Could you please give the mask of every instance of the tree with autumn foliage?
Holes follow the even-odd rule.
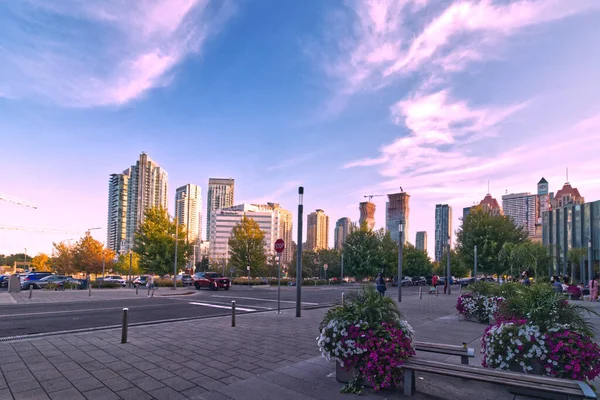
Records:
[[[112,267],[115,254],[112,250],[104,248],[103,244],[92,237],[88,231],[75,245],[73,249],[73,258],[72,256],[73,265],[76,271],[83,272],[87,274],[100,274],[103,270],[103,260],[105,270],[111,269]]]
[[[31,264],[33,264],[31,266],[35,271],[40,272],[52,272],[52,263],[50,258],[47,254],[43,253],[38,253],[32,260]]]
[[[60,274],[67,275],[72,275],[75,271],[75,267],[73,263],[74,247],[68,243],[63,241],[64,242],[53,243],[52,260],[53,265],[55,270]]]

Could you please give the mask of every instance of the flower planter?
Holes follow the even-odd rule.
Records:
[[[341,366],[340,362],[336,360],[336,380],[341,383],[345,384],[350,382],[354,377],[354,376],[357,371],[353,366],[348,370]],[[372,385],[367,382],[363,380],[362,385],[368,388],[372,388]]]

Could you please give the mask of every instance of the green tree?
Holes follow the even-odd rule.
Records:
[[[196,261],[195,270],[198,272],[204,272],[208,271],[209,267],[209,258],[205,256],[203,256],[201,260],[197,262]]]
[[[328,267],[326,275],[328,279],[336,277],[339,279],[341,276],[341,251],[333,249],[322,249],[318,251],[318,256],[320,263],[319,267],[322,272],[321,274],[323,277],[325,276],[323,268],[326,263]]]
[[[311,278],[319,276],[320,266],[320,261],[318,253],[312,250],[302,251],[302,278]],[[296,278],[296,265],[297,255],[295,252],[292,257],[291,268],[288,269],[288,277],[292,278]]]
[[[379,270],[387,277],[392,277],[397,275],[398,261],[398,243],[393,240],[389,232],[386,232],[383,228],[376,232],[379,242],[379,249],[380,253],[379,262]],[[403,248],[403,265],[406,257]]]
[[[32,268],[39,272],[51,272],[52,270],[52,266],[50,257],[46,254],[44,253],[38,253],[32,260]]]
[[[171,219],[165,209],[161,207],[156,207],[145,210],[144,220],[135,233],[133,251],[139,255],[139,265],[142,270],[146,272],[162,275],[173,273],[173,268],[175,249],[175,234],[177,226],[177,269],[180,270],[185,267],[189,255],[192,251],[192,246],[186,243],[186,229],[185,225],[176,225],[175,219]]]
[[[403,248],[403,255],[402,259],[403,263],[403,276],[417,277],[431,275],[433,269],[433,265],[426,252],[417,249],[411,244],[405,244]],[[394,272],[394,277],[398,273]]]
[[[260,228],[257,222],[252,218],[244,215],[242,219],[233,229],[228,242],[230,258],[230,265],[238,271],[243,277],[247,272],[246,267],[250,266],[251,275],[256,276],[263,276],[268,272],[266,264],[267,258],[265,252],[265,234]]]
[[[130,268],[130,253],[124,253],[119,255],[118,259],[113,268],[114,272],[115,272],[124,276],[129,276]],[[140,257],[136,252],[131,252],[131,273],[133,277],[138,276],[142,273],[139,263],[140,263]]]
[[[478,271],[492,274],[504,272],[503,265],[499,258],[499,255],[502,248],[506,243],[513,243],[518,244],[527,241],[527,231],[522,227],[515,225],[511,219],[505,216],[492,213],[490,210],[478,206],[471,209],[470,214],[462,221],[462,225],[457,232],[457,250],[464,265],[469,266],[474,265],[474,246],[477,245],[478,253]]]
[[[450,254],[450,274],[456,278],[460,278],[465,277],[469,275],[472,269],[466,266],[456,250],[457,249],[451,249]],[[435,269],[435,273],[441,276],[446,276],[447,268],[447,249],[444,249],[441,261],[438,263],[436,263]]]
[[[366,277],[374,276],[381,271],[381,246],[377,233],[369,229],[365,223],[358,228],[352,226],[343,247],[345,267],[345,272],[349,276],[353,276],[359,280]]]

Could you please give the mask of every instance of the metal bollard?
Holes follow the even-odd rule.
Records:
[[[136,285],[136,295],[138,295],[139,287],[139,285]]]
[[[438,287],[438,286],[435,287],[436,296],[437,298],[439,294]]]
[[[122,325],[122,333],[121,342],[122,344],[127,343],[128,327],[128,308],[123,308]]]
[[[89,297],[91,297],[92,287],[91,282],[92,281],[88,280],[88,287]]]
[[[33,285],[30,285],[29,288],[29,299],[33,298],[32,297]]]
[[[419,287],[419,299],[422,299],[422,287]]]
[[[234,327],[236,326],[236,319],[235,321],[236,313],[236,308],[235,301],[232,301],[231,309],[232,311],[232,319],[231,326]]]
[[[346,293],[342,292],[341,297],[341,304],[343,307],[345,300],[345,294]]]

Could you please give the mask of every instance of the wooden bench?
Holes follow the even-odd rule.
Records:
[[[442,354],[448,355],[461,356],[461,363],[465,365],[469,365],[469,358],[473,358],[475,355],[474,349],[466,347],[466,343],[461,346],[442,344],[426,342],[415,341],[415,349],[419,351]]]
[[[585,382],[554,378],[544,376],[530,375],[523,373],[464,365],[457,365],[421,359],[417,357],[412,357],[403,364],[404,372],[404,395],[413,396],[415,389],[415,372],[422,372],[489,383],[498,384],[517,389],[527,394],[540,396],[544,395],[548,398],[575,399],[597,399],[596,394]]]

